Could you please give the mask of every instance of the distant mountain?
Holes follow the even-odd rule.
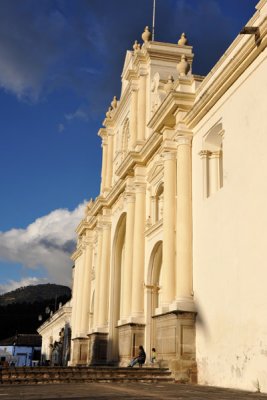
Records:
[[[55,300],[63,296],[66,296],[70,298],[71,294],[70,288],[66,286],[54,284],[41,284],[39,285],[31,285],[24,287],[19,288],[13,291],[0,295],[0,306],[5,306],[9,304],[29,303],[40,302],[47,300],[55,299]]]
[[[53,284],[42,284],[40,285],[23,287],[7,293],[0,295],[0,339],[5,339],[17,334],[32,334],[37,333],[36,329],[49,318],[50,312],[55,312],[59,307],[60,303],[64,304],[71,298],[71,291],[69,287]],[[38,316],[42,316],[42,321],[41,323]],[[50,309],[49,313],[45,313],[47,309]]]

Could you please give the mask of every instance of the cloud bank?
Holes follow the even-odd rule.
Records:
[[[61,284],[71,285],[71,270],[72,262],[69,255],[74,251],[76,242],[75,229],[83,216],[85,205],[85,201],[72,211],[65,209],[57,209],[46,215],[37,219],[25,229],[14,229],[4,232],[0,232],[0,260],[11,263],[20,263],[34,275],[34,270],[41,267],[47,272],[47,278],[37,278],[33,276],[19,282],[10,280],[8,283],[8,289],[23,286],[27,284],[51,282]],[[6,291],[6,285],[1,285],[0,291]]]

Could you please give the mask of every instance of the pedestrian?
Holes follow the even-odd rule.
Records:
[[[145,362],[146,358],[146,354],[142,345],[140,345],[139,348],[138,356],[132,359],[129,364],[128,367],[132,367],[138,363],[140,368],[141,367]]]

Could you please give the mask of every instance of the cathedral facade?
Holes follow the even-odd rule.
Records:
[[[72,332],[71,365],[100,364],[110,363],[125,366],[136,352],[139,345],[143,345],[149,358],[152,347],[156,348],[159,365],[170,367],[177,380],[197,380],[203,384],[267,391],[266,355],[267,351],[267,323],[264,317],[267,306],[266,283],[267,276],[265,251],[267,238],[266,228],[267,162],[265,151],[267,144],[267,1],[261,0],[258,4],[254,15],[211,71],[205,78],[193,73],[192,67],[194,55],[185,35],[173,44],[152,41],[147,27],[142,36],[143,44],[135,43],[132,51],[127,51],[122,74],[122,86],[120,98],[114,98],[98,133],[102,140],[102,176],[99,196],[87,204],[85,215],[77,229],[78,240],[77,249],[72,256],[74,263],[72,310],[71,324]]]

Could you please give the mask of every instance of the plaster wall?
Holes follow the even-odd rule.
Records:
[[[51,360],[51,345],[56,341],[60,341],[60,333],[62,329],[66,327],[70,327],[71,315],[71,304],[69,301],[68,306],[64,306],[60,309],[42,325],[38,328],[38,332],[42,337],[42,346],[41,351],[43,360]]]
[[[267,95],[267,53],[266,48],[200,122],[195,129],[192,151],[193,169],[193,266],[194,293],[197,309],[196,351],[199,383],[226,387],[230,387],[267,392],[267,322],[265,316],[267,306],[266,287],[267,272],[266,267],[266,237],[267,215],[266,201],[267,185],[267,117],[266,113]],[[224,131],[223,148],[223,187],[208,198],[203,198],[203,176],[202,161],[198,153],[203,149],[203,137],[216,123],[221,123]]]

